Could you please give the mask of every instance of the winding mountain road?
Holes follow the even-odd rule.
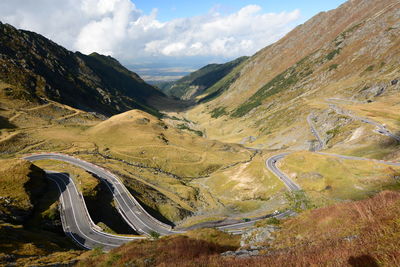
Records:
[[[61,215],[64,232],[70,237],[80,246],[87,249],[92,249],[97,247],[101,247],[105,250],[109,250],[130,241],[140,239],[146,237],[126,237],[104,233],[99,227],[94,224],[86,207],[83,197],[78,191],[72,179],[66,174],[58,173],[47,171],[47,177],[57,185],[61,193]],[[142,207],[118,178],[110,172],[100,167],[77,158],[62,154],[54,153],[43,153],[25,156],[24,159],[32,162],[40,160],[54,160],[66,162],[78,167],[82,168],[89,172],[94,174],[106,184],[113,195],[117,208],[119,212],[127,223],[140,234],[150,235],[154,232],[165,235],[184,233],[185,228],[181,231],[173,230],[171,226],[163,223],[153,217]],[[276,213],[256,218],[246,222],[235,221],[218,223],[211,223],[209,227],[214,227],[218,229],[234,233],[241,233],[242,229],[251,226],[256,222],[263,219],[271,217],[282,218],[296,214],[291,211],[286,211],[281,213]],[[299,186],[294,183],[276,167],[276,163],[288,154],[286,153],[271,157],[266,162],[266,166],[281,179],[290,190],[300,190]]]
[[[97,226],[93,222],[87,209],[83,197],[78,191],[72,179],[66,174],[46,171],[48,179],[56,183],[60,191],[60,195],[61,205],[60,209],[63,228],[66,235],[70,237],[81,247],[87,249],[92,249],[98,247],[102,248],[107,251],[119,246],[130,241],[147,238],[143,236],[128,237],[105,233]],[[126,222],[139,233],[149,236],[154,232],[165,235],[184,233],[186,229],[179,231],[172,229],[172,227],[159,221],[146,212],[146,210],[142,207],[118,178],[110,172],[100,167],[90,163],[67,155],[55,153],[44,153],[25,156],[25,159],[31,161],[44,160],[48,159],[62,161],[72,164],[94,174],[106,184],[112,193],[118,210]],[[218,229],[232,233],[238,234],[242,233],[245,228],[252,226],[256,222],[269,217],[283,218],[295,215],[295,212],[288,210],[284,212],[271,214],[256,218],[245,222],[235,221],[216,223],[211,223],[202,227],[214,227]],[[265,161],[266,167],[282,181],[289,191],[298,191],[302,188],[293,181],[277,167],[277,163],[291,153],[287,152],[272,156]],[[356,157],[316,152],[321,155],[330,156],[351,160],[366,160],[389,165],[400,166],[400,163],[368,159]]]
[[[98,247],[106,251],[108,251],[114,248],[118,247],[127,242],[145,238],[143,237],[129,237],[113,235],[102,232],[92,221],[89,214],[85,208],[86,206],[82,197],[78,192],[76,187],[72,180],[65,174],[46,171],[47,178],[56,184],[60,192],[60,198],[61,206],[60,211],[63,229],[67,236],[68,236],[81,247],[86,249],[90,249]]]
[[[330,108],[338,114],[346,116],[348,116],[363,123],[369,124],[375,126],[376,128],[376,132],[380,134],[394,139],[398,142],[400,142],[400,136],[394,134],[387,129],[386,126],[379,123],[370,119],[365,117],[361,117],[353,114],[354,113],[341,107],[339,107],[335,104],[329,104]]]
[[[172,230],[172,227],[159,221],[149,214],[130,193],[128,190],[118,178],[110,172],[100,167],[85,161],[63,154],[49,153],[33,155],[24,157],[25,159],[30,161],[45,160],[56,160],[66,162],[78,167],[82,168],[89,172],[94,174],[104,182],[112,193],[119,212],[127,223],[140,234],[149,235],[153,232],[157,232],[161,235],[166,235],[180,233]]]
[[[267,168],[281,180],[285,185],[288,189],[290,191],[297,191],[301,190],[301,187],[295,183],[285,174],[276,166],[276,163],[284,158],[291,153],[283,153],[271,157],[266,160],[266,164]]]
[[[318,130],[316,128],[313,121],[314,114],[310,114],[307,118],[307,121],[310,127],[312,133],[317,140],[318,144],[316,147],[312,147],[312,149],[311,149],[313,152],[323,150],[325,145],[322,139],[319,134]]]

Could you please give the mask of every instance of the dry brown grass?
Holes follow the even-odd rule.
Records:
[[[281,231],[277,233],[276,240],[268,244],[270,247],[264,256],[244,259],[219,256],[221,252],[235,247],[221,246],[207,241],[184,237],[171,237],[152,242],[148,241],[134,242],[114,250],[110,254],[97,256],[91,252],[77,265],[82,266],[126,266],[126,264],[135,264],[135,266],[399,266],[400,262],[400,214],[400,192],[385,191],[370,199],[349,203],[343,203],[328,207],[307,212],[284,222]]]
[[[145,241],[133,242],[116,249],[107,254],[96,255],[97,251],[85,253],[84,258],[77,266],[125,266],[129,265],[134,266],[199,266],[198,264],[203,262],[207,263],[210,257],[216,256],[225,251],[236,249],[238,246],[226,245],[222,245],[218,243],[207,241],[202,238],[196,238],[184,236],[176,236],[159,239],[158,241]]]

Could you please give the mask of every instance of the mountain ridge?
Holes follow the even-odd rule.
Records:
[[[0,78],[5,82],[27,91],[32,100],[39,101],[46,98],[84,110],[97,112],[108,116],[135,108],[144,110],[152,114],[161,116],[151,99],[168,99],[165,95],[153,86],[147,84],[135,73],[130,71],[124,67],[115,59],[97,54],[97,53],[87,56],[79,52],[74,53],[38,34],[29,31],[19,30],[8,24],[0,23],[0,59],[1,63]]]

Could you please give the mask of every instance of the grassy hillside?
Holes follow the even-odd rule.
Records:
[[[285,220],[269,219],[258,223],[241,237],[208,229],[152,240],[133,242],[104,255],[100,250],[84,253],[77,265],[148,266],[274,266],[278,265],[399,266],[399,168],[368,160],[362,161],[346,160],[309,151],[320,145],[325,152],[395,161],[400,159],[399,141],[384,134],[384,129],[400,136],[400,52],[399,2],[394,0],[351,0],[335,10],[321,13],[294,30],[278,42],[262,50],[249,59],[242,58],[224,65],[210,65],[181,80],[175,89],[178,97],[192,100],[184,102],[168,98],[110,57],[94,54],[88,56],[67,51],[41,36],[0,24],[0,175],[3,180],[0,187],[0,211],[2,220],[15,221],[22,214],[24,226],[0,222],[0,262],[26,264],[52,263],[60,257],[70,260],[82,252],[66,250],[73,246],[60,236],[55,189],[47,184],[48,195],[39,194],[45,185],[42,171],[33,165],[17,159],[28,153],[59,152],[71,155],[104,167],[118,176],[130,191],[155,218],[183,227],[213,220],[235,219],[241,221],[294,207],[299,215]],[[117,213],[110,195],[96,177],[70,165],[51,161],[40,161],[38,167],[68,172],[83,193],[95,222],[109,232],[125,233],[126,227]],[[283,183],[265,167],[265,160],[281,152],[291,152],[286,158],[278,162],[278,167],[305,190],[295,193],[288,193]],[[259,256],[248,258],[221,255],[222,251],[256,249]],[[182,112],[173,112],[177,107],[186,108],[194,102],[200,104]],[[259,247],[255,249],[245,242],[253,238]],[[167,116],[160,116],[159,110],[172,110]],[[34,230],[45,236],[41,240]],[[33,185],[32,176],[39,177]],[[7,235],[13,240],[7,244]]]
[[[241,216],[240,211],[249,212],[254,211],[265,212],[265,203],[270,202],[270,197],[281,193],[281,187],[278,180],[270,174],[264,173],[264,165],[261,157],[254,152],[236,144],[227,144],[200,137],[197,133],[176,127],[167,120],[163,120],[138,110],[134,110],[114,116],[107,120],[68,106],[53,102],[38,104],[22,99],[16,99],[8,93],[10,88],[14,91],[15,86],[4,84],[0,88],[1,105],[0,114],[11,127],[0,129],[0,156],[6,158],[18,157],[23,154],[45,151],[57,151],[73,155],[108,168],[123,179],[131,192],[157,216],[162,216],[167,220],[177,223],[196,212],[203,220],[208,212],[212,212],[211,217]],[[276,185],[267,190],[261,189],[254,193],[259,200],[252,200],[250,195],[244,195],[239,201],[236,195],[219,195],[222,188],[229,190],[242,184],[248,188],[252,182],[263,185],[269,180]],[[76,179],[82,180],[82,191],[90,198],[96,199],[97,185],[89,176],[68,167],[69,173]],[[247,178],[242,181],[239,176],[237,182],[226,185],[218,182],[219,177],[228,177],[234,169],[242,169]],[[65,164],[44,163],[37,163],[48,169],[60,170],[67,168]],[[213,182],[213,188],[202,182],[208,179]],[[232,214],[232,207],[240,207]]]
[[[46,191],[46,181],[44,172],[34,165],[23,160],[0,160],[0,175],[1,179],[0,190],[0,220],[23,222],[32,212],[35,204],[37,204],[39,197]]]
[[[48,183],[43,170],[29,162],[17,159],[2,160],[0,162],[0,266],[14,263],[19,266],[68,262],[75,258],[83,252],[73,250],[75,246],[64,234],[59,221],[59,217],[57,209],[57,193],[54,197],[53,193],[58,188],[54,188]]]
[[[376,163],[372,161],[365,161],[345,160],[327,156],[320,155],[309,152],[296,152],[285,158],[281,164],[282,170],[286,173],[307,192],[315,204],[319,206],[340,201],[363,199],[368,196],[373,195],[377,192],[387,189],[400,189],[400,184],[396,178],[400,172],[400,168],[395,166],[390,166]]]
[[[207,137],[223,141],[242,143],[253,147],[271,149],[289,148],[295,150],[307,150],[315,140],[306,117],[313,116],[318,131],[325,143],[326,148],[343,152],[350,149],[359,155],[367,155],[367,148],[375,145],[373,155],[385,151],[385,155],[392,154],[392,159],[397,146],[385,146],[391,140],[374,132],[374,127],[354,118],[354,116],[364,116],[384,124],[394,133],[399,131],[396,100],[400,98],[399,89],[400,70],[397,64],[400,46],[397,36],[399,32],[397,8],[399,4],[395,0],[375,1],[357,1],[347,2],[335,10],[321,13],[304,24],[299,26],[278,42],[261,50],[211,88],[216,88],[216,96],[187,111],[173,116],[191,121],[197,126],[193,129],[204,132]],[[353,112],[353,117],[346,114],[338,114],[332,104]]]
[[[247,60],[247,57],[242,57],[224,64],[211,64],[204,67],[190,74],[175,82],[170,83],[167,87],[163,86],[163,92],[171,96],[183,99],[193,99],[200,95],[201,95],[227,75],[240,64]]]

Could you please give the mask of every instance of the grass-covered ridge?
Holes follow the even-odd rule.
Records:
[[[203,103],[208,102],[216,98],[221,95],[230,88],[230,87],[240,76],[240,72],[245,65],[247,61],[248,60],[244,61],[240,64],[235,67],[232,71],[222,78],[206,90],[204,92],[200,97],[199,95],[199,103]]]
[[[170,84],[167,88],[163,88],[163,91],[167,94],[179,98],[194,98],[199,95],[206,91],[231,72],[235,68],[242,63],[247,60],[247,57],[241,57],[235,60],[222,64],[210,64],[188,75],[177,81]]]
[[[305,190],[312,200],[317,206],[321,206],[338,201],[353,200],[362,199],[384,189],[400,189],[400,182],[394,178],[400,174],[400,167],[379,164],[372,161],[362,161],[346,160],[333,157],[320,155],[309,152],[296,152],[286,157],[282,163],[282,169]]]

